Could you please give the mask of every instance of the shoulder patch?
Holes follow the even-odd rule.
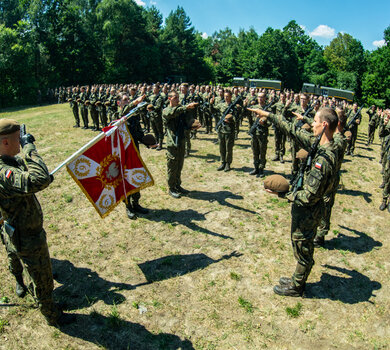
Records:
[[[318,162],[315,163],[315,168],[319,169],[320,171],[322,168],[322,164]]]
[[[13,174],[11,170],[9,169],[8,169],[5,174],[6,178],[9,179],[12,175]]]

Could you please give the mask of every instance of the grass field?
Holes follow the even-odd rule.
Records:
[[[8,271],[5,250],[0,248],[0,298],[8,297],[8,302],[0,305],[0,349],[264,349],[390,349],[390,260],[389,212],[378,210],[382,198],[380,188],[379,140],[377,134],[374,145],[366,148],[367,117],[365,113],[358,137],[355,157],[346,157],[341,178],[345,188],[338,193],[333,211],[331,230],[326,239],[326,246],[315,251],[316,263],[309,277],[305,298],[279,297],[271,291],[281,276],[290,276],[295,266],[290,240],[290,204],[264,192],[261,179],[248,175],[252,168],[252,157],[246,123],[234,148],[233,170],[229,173],[217,172],[219,149],[212,142],[216,136],[198,133],[198,139],[192,141],[192,154],[184,161],[183,186],[192,191],[189,196],[176,200],[167,195],[165,151],[151,150],[141,146],[141,153],[155,180],[155,185],[142,191],[141,204],[152,211],[134,222],[127,218],[124,205],[120,205],[103,221],[65,170],[56,174],[54,183],[38,195],[44,214],[44,226],[47,232],[55,280],[54,299],[66,303],[67,312],[77,315],[77,322],[59,329],[47,326],[30,296],[20,301],[14,294],[14,280]],[[27,125],[27,130],[35,136],[37,148],[51,170],[97,134],[90,130],[72,129],[73,119],[68,104],[1,112],[0,117],[14,118]],[[290,153],[286,155],[287,163],[272,162],[274,141],[272,135],[269,140],[267,175],[273,173],[288,174],[290,170]]]

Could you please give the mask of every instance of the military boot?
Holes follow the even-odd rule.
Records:
[[[127,205],[129,206],[126,206],[126,213],[129,219],[134,220],[138,219],[137,218],[136,212],[135,211],[131,205]]]
[[[224,170],[224,172],[227,172],[231,170],[230,165],[230,163],[226,163]]]
[[[292,284],[292,279],[289,277],[282,277],[279,279],[279,283],[281,286],[286,285]]]
[[[325,243],[325,239],[324,236],[316,236],[313,241],[314,247],[318,248],[320,247],[324,247]]]
[[[24,283],[22,275],[17,275],[19,276],[15,276],[16,280],[15,292],[18,297],[23,299],[27,292],[27,288]]]
[[[162,150],[162,146],[163,140],[160,140],[157,148],[155,149],[159,150],[157,151]]]
[[[149,212],[149,210],[145,208],[140,205],[138,204],[140,203],[134,203],[133,206],[133,211],[137,213],[144,214],[148,214]]]
[[[262,178],[265,177],[264,170],[265,169],[259,169],[257,176],[258,177]]]
[[[285,160],[284,162],[283,155],[280,155],[279,159],[280,157],[280,163],[283,164],[284,164]]]
[[[259,168],[256,164],[254,168],[249,174],[250,175],[257,175],[259,172]]]
[[[383,198],[383,200],[379,208],[380,211],[384,211],[386,209],[387,205],[387,198]]]
[[[304,287],[297,287],[290,283],[291,284],[276,285],[273,290],[274,290],[274,293],[284,296],[300,297],[303,295]]]
[[[223,162],[221,164],[217,169],[217,171],[221,171],[224,170],[226,164],[227,163]]]
[[[181,198],[181,194],[176,191],[178,190],[170,188],[169,191],[169,195],[174,198]]]

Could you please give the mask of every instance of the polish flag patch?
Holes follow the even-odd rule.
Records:
[[[315,168],[320,169],[321,171],[322,166],[323,165],[317,162],[315,164]]]
[[[11,176],[12,174],[12,171],[11,170],[7,170],[5,175],[8,180]]]

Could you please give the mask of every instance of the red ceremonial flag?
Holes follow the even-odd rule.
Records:
[[[153,178],[146,167],[135,146],[131,135],[127,127],[125,121],[116,126],[110,126],[103,129],[105,136],[79,156],[67,164],[67,170],[72,177],[80,187],[102,218],[108,215],[115,207],[119,203],[129,195],[154,184]]]

